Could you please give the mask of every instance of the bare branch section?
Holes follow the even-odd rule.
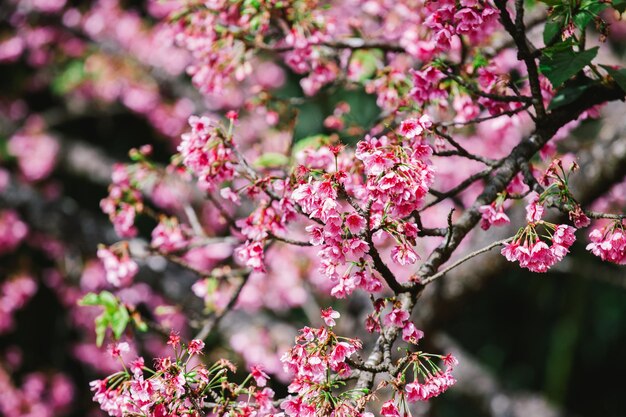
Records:
[[[235,290],[228,303],[222,311],[204,320],[202,327],[199,332],[195,335],[194,339],[204,340],[216,329],[223,318],[233,309],[236,304],[243,289],[248,281],[250,274],[250,272],[243,274],[240,283],[236,286]]]

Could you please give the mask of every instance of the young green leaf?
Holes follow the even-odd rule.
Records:
[[[557,45],[557,48],[549,48],[545,50],[540,60],[540,64],[539,69],[550,81],[554,88],[558,88],[566,81],[578,73],[588,65],[590,64],[597,54],[598,47],[578,52],[573,51],[571,48],[564,49]]]
[[[274,168],[284,166],[289,163],[289,158],[285,155],[280,153],[272,152],[267,152],[258,157],[254,162],[253,165],[257,167],[266,168]]]
[[[543,36],[544,44],[549,45],[556,41],[562,32],[563,20],[559,19],[560,20],[548,20],[544,28]]]

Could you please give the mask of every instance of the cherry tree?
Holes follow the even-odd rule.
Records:
[[[27,92],[46,84],[69,103],[62,111],[41,114],[18,99],[3,102],[9,133],[6,149],[10,164],[0,172],[3,190],[54,197],[54,186],[44,183],[59,164],[111,183],[99,206],[111,222],[117,239],[99,245],[95,259],[68,262],[71,244],[45,235],[10,206],[0,212],[0,253],[10,254],[25,243],[44,252],[54,266],[46,272],[47,282],[74,313],[76,324],[93,338],[78,349],[78,356],[102,369],[102,377],[90,383],[94,401],[110,416],[405,416],[415,412],[415,404],[436,398],[463,379],[454,372],[463,362],[430,339],[426,310],[439,301],[433,292],[456,274],[480,274],[504,260],[538,274],[563,263],[576,239],[587,241],[586,249],[604,262],[626,264],[626,235],[622,212],[626,153],[613,134],[598,149],[612,148],[603,159],[571,137],[580,125],[619,110],[626,95],[626,74],[606,43],[613,36],[610,25],[626,6],[622,1],[542,2],[531,6],[521,1],[290,1],[232,0],[149,2],[149,20],[106,0],[82,8],[51,0],[11,2],[8,23],[15,33],[0,42],[0,62],[24,61],[31,70]],[[164,163],[153,143],[130,149],[128,162],[90,160],[89,148],[77,146],[54,132],[54,125],[89,106],[114,109],[113,102],[140,116],[168,140],[169,163]],[[290,341],[234,329],[227,345],[245,360],[238,368],[214,341],[222,322],[233,328],[260,319],[265,308],[288,324],[290,308],[304,311],[307,323]],[[296,135],[305,105],[335,92],[373,97],[377,114],[365,123],[358,115],[358,102],[333,102],[319,132],[303,138]],[[36,292],[35,280],[26,272],[5,281],[0,331],[12,327],[12,315]],[[182,289],[167,291],[176,274],[142,279],[142,269],[165,270],[164,261],[195,278]],[[80,275],[80,290],[62,281],[62,275]],[[109,357],[98,365],[94,350],[108,345]],[[358,299],[361,313],[350,315],[348,305]],[[11,404],[0,402],[0,408],[10,415]],[[59,60],[64,70],[49,70]]]

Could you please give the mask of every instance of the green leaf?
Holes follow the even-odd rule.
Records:
[[[474,58],[472,65],[473,69],[475,70],[482,67],[486,67],[489,63],[487,59],[482,53],[478,52]]]
[[[112,311],[113,311],[117,308],[119,303],[117,298],[111,293],[107,291],[102,291],[99,295],[99,305],[100,305],[104,306],[107,310]]]
[[[540,0],[540,2],[552,7],[560,5],[563,3],[563,0]]]
[[[626,11],[626,0],[614,0],[612,3],[613,8],[618,11],[618,12],[623,13]]]
[[[544,28],[543,39],[545,45],[549,45],[555,41],[561,33],[563,24],[562,18],[558,20],[549,20],[546,24]]]
[[[284,166],[289,163],[289,158],[285,155],[281,153],[271,152],[267,152],[258,157],[254,162],[253,165],[257,167],[266,168],[274,168]]]
[[[568,86],[558,91],[553,98],[549,105],[548,110],[552,110],[563,106],[573,102],[581,96],[592,84],[583,84],[585,85]]]
[[[555,45],[555,47],[544,49],[540,62],[539,69],[550,81],[554,88],[558,88],[566,81],[578,73],[590,63],[596,56],[598,51],[598,47],[593,48],[579,52],[575,52],[569,47],[565,49],[560,45]]]
[[[77,87],[86,78],[86,74],[83,61],[75,60],[69,63],[52,81],[51,86],[53,93],[60,95],[65,94]]]
[[[98,294],[92,293],[87,294],[77,303],[82,306],[101,306],[104,310],[95,320],[95,330],[97,339],[96,344],[101,347],[105,337],[107,328],[111,327],[115,338],[119,339],[124,332],[131,319],[129,312],[124,304],[120,303],[118,299],[111,292],[103,291]]]
[[[108,316],[103,313],[95,319],[95,330],[97,339],[96,340],[96,346],[101,347],[104,340],[109,321]]]
[[[582,31],[587,27],[592,20],[598,16],[604,10],[609,7],[606,3],[602,3],[597,1],[589,1],[591,2],[584,3],[581,6],[580,12],[575,15],[573,20],[576,26]]]
[[[609,66],[603,65],[599,65],[606,70],[609,75],[624,92],[626,92],[626,69],[622,68],[617,70]]]
[[[78,301],[78,305],[81,306],[95,306],[100,305],[100,300],[98,294],[92,293],[88,293]]]
[[[292,150],[292,154],[294,155],[305,149],[309,148],[318,149],[325,143],[329,141],[328,135],[318,134],[320,135],[315,135],[303,138],[297,141],[294,145]]]
[[[111,328],[116,339],[120,338],[124,332],[130,320],[130,316],[127,310],[124,306],[120,306],[110,317]]]

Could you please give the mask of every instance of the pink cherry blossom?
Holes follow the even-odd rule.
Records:
[[[617,223],[617,227],[613,226],[609,228],[595,229],[589,234],[589,240],[591,241],[586,248],[588,250],[596,256],[600,257],[602,260],[622,265],[626,264],[626,234],[621,227],[621,223]]]
[[[504,213],[504,209],[502,204],[496,205],[495,201],[493,204],[480,206],[479,210],[482,216],[481,225],[482,230],[488,230],[492,226],[501,226],[510,223],[509,217]]]
[[[195,340],[190,341],[188,346],[187,349],[190,355],[202,354],[202,349],[203,349],[205,345],[203,341],[197,339],[193,339]]]
[[[107,281],[112,285],[116,287],[125,286],[129,285],[138,271],[138,266],[135,262],[129,255],[127,249],[121,248],[119,254],[113,251],[104,247],[98,249],[97,255],[105,267]]]
[[[321,315],[321,316],[327,326],[332,327],[336,325],[335,319],[341,318],[340,317],[340,313],[336,311],[331,308],[329,308],[322,310]]]
[[[0,254],[11,252],[19,245],[26,236],[28,232],[28,227],[20,218],[17,212],[13,210],[2,210],[0,213]]]
[[[410,315],[407,311],[399,308],[395,308],[385,316],[384,320],[384,324],[389,325],[393,325],[400,328],[404,327],[406,321],[409,319]]]
[[[269,376],[263,371],[263,367],[259,365],[256,365],[251,367],[251,374],[254,379],[255,379],[257,386],[262,387],[266,385],[269,378]]]
[[[20,169],[25,178],[30,181],[39,181],[48,177],[54,168],[60,147],[58,141],[53,137],[44,133],[38,133],[20,132],[11,137],[8,143],[8,151],[17,158]]]
[[[392,400],[389,400],[382,405],[380,413],[382,417],[400,417],[400,414],[398,409],[395,404]]]

